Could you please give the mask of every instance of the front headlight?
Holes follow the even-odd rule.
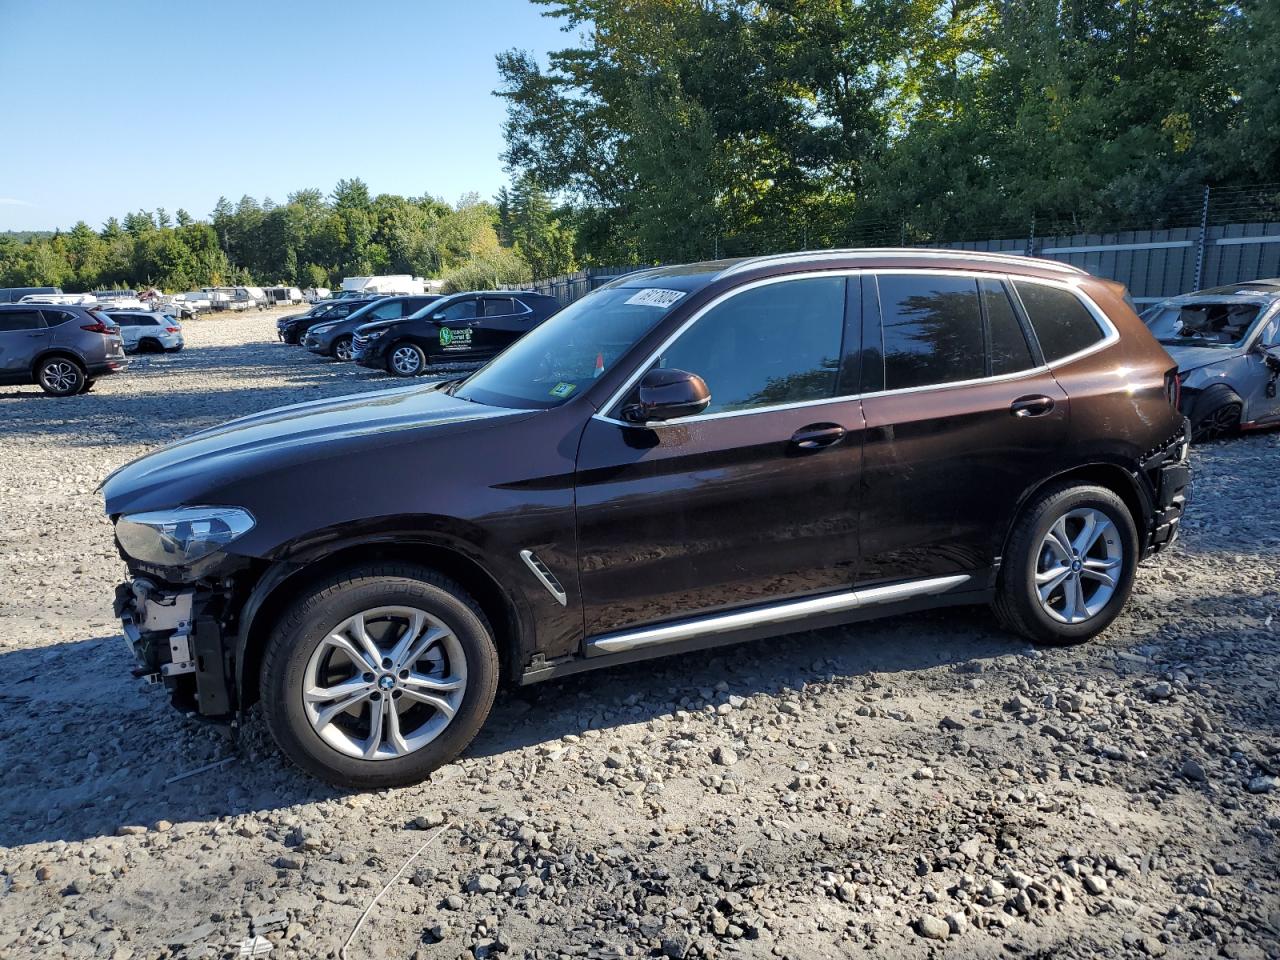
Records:
[[[181,567],[188,566],[217,552],[255,527],[255,520],[248,511],[233,507],[206,506],[157,511],[122,516],[116,524],[116,537],[123,551],[132,558],[143,563],[167,567]]]
[[[311,332],[318,335],[322,335],[332,329],[337,324],[332,323],[328,324],[324,324],[311,327]]]
[[[362,335],[365,340],[375,340],[382,337],[386,333],[386,329],[381,329],[377,330],[371,331]]]

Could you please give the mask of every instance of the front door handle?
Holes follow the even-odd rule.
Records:
[[[1044,416],[1054,409],[1055,403],[1052,398],[1041,395],[1019,397],[1010,404],[1010,410],[1013,416],[1021,418]]]
[[[809,451],[822,449],[834,445],[844,438],[847,431],[840,425],[828,423],[822,423],[805,426],[796,431],[791,438],[791,444],[801,450]]]

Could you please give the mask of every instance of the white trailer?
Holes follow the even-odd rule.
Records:
[[[384,275],[380,276],[351,277],[342,280],[342,290],[356,293],[390,295],[421,295],[426,293],[426,281],[422,278],[409,275]]]

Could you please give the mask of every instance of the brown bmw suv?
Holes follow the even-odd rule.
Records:
[[[1176,366],[1131,310],[1121,287],[1060,263],[964,251],[860,250],[805,253],[639,271],[602,288],[544,321],[467,379],[298,405],[207,430],[122,468],[103,487],[130,578],[116,600],[142,671],[164,681],[179,707],[230,719],[257,700],[279,745],[306,770],[343,785],[379,786],[416,781],[466,746],[490,710],[500,674],[525,684],[632,660],[931,607],[989,602],[1009,629],[1043,644],[1079,641],[1100,632],[1122,611],[1139,560],[1174,539],[1188,482],[1186,424],[1177,409]]]

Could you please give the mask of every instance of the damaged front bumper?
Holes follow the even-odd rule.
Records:
[[[133,674],[152,683],[164,683],[175,706],[182,711],[214,719],[230,719],[234,712],[233,692],[220,623],[212,611],[220,601],[214,593],[194,587],[174,587],[141,576],[117,586],[114,608],[122,623],[125,639],[138,665]]]
[[[1156,553],[1172,544],[1178,535],[1190,488],[1190,469],[1188,460],[1191,432],[1190,422],[1184,418],[1182,433],[1144,461],[1143,468],[1153,487],[1153,508],[1145,545],[1147,553]]]

